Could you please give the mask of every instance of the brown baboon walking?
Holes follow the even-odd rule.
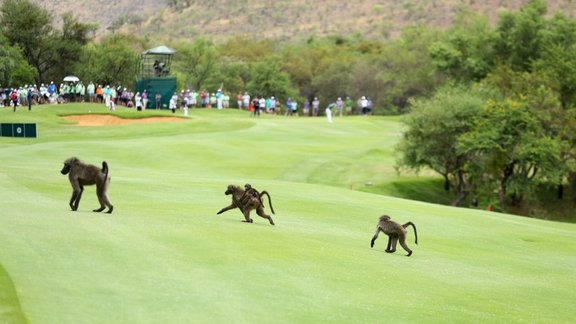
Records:
[[[250,217],[251,210],[255,209],[258,215],[263,218],[268,219],[271,225],[275,225],[274,224],[272,217],[268,215],[264,212],[264,206],[261,198],[264,194],[268,196],[269,205],[273,214],[274,212],[271,202],[270,195],[265,191],[263,191],[256,196],[252,196],[249,192],[247,195],[246,191],[237,186],[233,185],[229,185],[224,193],[227,195],[232,195],[232,203],[228,206],[221,209],[217,214],[220,214],[224,212],[235,208],[239,208],[243,214],[245,218],[244,222],[252,223],[253,221]],[[253,190],[257,192],[254,188]]]
[[[376,239],[377,239],[380,231],[384,232],[388,237],[388,243],[387,247],[385,251],[388,253],[394,253],[396,250],[396,246],[398,242],[408,252],[407,256],[411,256],[412,251],[406,243],[407,227],[412,226],[414,230],[415,236],[415,244],[417,244],[417,233],[415,225],[411,222],[408,222],[402,225],[391,220],[390,216],[384,215],[379,218],[379,221],[374,234],[371,241],[371,247],[373,247]]]
[[[69,179],[73,189],[72,197],[71,197],[69,205],[74,212],[78,209],[79,204],[85,185],[96,185],[96,193],[101,207],[92,211],[97,212],[102,212],[107,206],[108,208],[107,213],[112,213],[113,207],[108,197],[107,192],[110,181],[109,171],[107,163],[103,161],[101,169],[93,165],[85,164],[75,157],[73,157],[64,161],[64,166],[60,172],[65,175],[68,174]]]

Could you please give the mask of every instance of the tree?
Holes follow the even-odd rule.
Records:
[[[401,38],[395,41],[387,43],[376,57],[372,66],[372,71],[367,76],[374,75],[374,82],[379,87],[367,93],[374,98],[375,102],[390,112],[408,112],[411,98],[428,98],[447,81],[445,76],[436,69],[428,52],[430,45],[440,37],[438,30],[415,27],[404,31]],[[361,80],[355,79],[355,83]]]
[[[542,57],[542,53],[543,45],[541,32],[545,25],[544,15],[547,11],[547,7],[545,2],[541,0],[530,0],[518,13],[504,12],[500,17],[497,28],[497,35],[495,41],[495,54],[498,61],[510,66],[514,71],[531,71],[531,66],[532,62]]]
[[[60,79],[64,76],[71,74],[77,74],[72,69],[80,59],[83,48],[88,42],[88,34],[93,26],[89,24],[84,24],[80,22],[70,13],[66,13],[62,15],[63,24],[61,32],[56,31],[55,33],[57,36],[58,40],[54,47],[56,57],[51,60],[53,67],[52,69],[47,69],[45,74],[47,79]]]
[[[317,96],[322,99],[327,106],[330,102],[334,102],[339,97],[343,98],[351,93],[351,62],[347,60],[336,60],[320,72],[312,81],[312,87],[317,89]]]
[[[34,82],[35,74],[36,71],[27,63],[22,54],[20,48],[16,47],[10,45],[5,37],[0,32],[0,85],[10,86],[16,84],[29,84]]]
[[[543,45],[541,58],[532,62],[532,69],[534,73],[546,76],[553,87],[559,94],[562,105],[565,109],[576,105],[576,21],[570,21],[561,15],[557,15],[555,18],[547,23],[547,27],[541,32]]]
[[[457,21],[456,25],[445,33],[444,39],[435,42],[431,44],[428,50],[434,64],[438,69],[454,80],[467,83],[483,80],[492,69],[494,65],[494,46],[496,35],[492,30],[486,18],[464,11]]]
[[[410,113],[404,116],[402,120],[406,127],[396,151],[400,153],[396,168],[400,170],[405,169],[418,171],[424,168],[429,168],[442,175],[445,181],[444,190],[453,189],[455,194],[453,205],[460,205],[473,188],[469,181],[466,168],[470,162],[469,152],[458,150],[459,138],[473,129],[473,120],[481,114],[486,95],[468,88],[452,86],[447,86],[439,91],[430,99],[413,100]]]
[[[220,56],[218,61],[215,65],[214,72],[210,74],[205,83],[207,87],[213,89],[223,87],[223,91],[229,94],[235,94],[239,92],[244,92],[247,88],[247,84],[250,79],[250,73],[251,65],[244,62],[235,57],[225,56]]]
[[[489,101],[480,116],[474,120],[473,129],[459,137],[458,150],[459,154],[466,154],[470,156],[468,170],[470,176],[477,187],[476,192],[484,198],[489,199],[493,192],[497,192],[499,205],[502,210],[506,210],[507,201],[511,202],[512,206],[520,206],[524,199],[533,195],[539,182],[556,181],[566,173],[566,168],[562,165],[561,153],[566,143],[558,138],[553,137],[546,133],[537,116],[525,101],[517,101],[509,99],[502,101]]]
[[[305,98],[310,98],[318,95],[319,89],[314,86],[313,81],[321,72],[326,66],[324,61],[331,56],[329,43],[323,42],[309,42],[301,44],[295,44],[289,47],[283,48],[281,53],[283,64],[283,70],[287,72],[290,76],[292,84],[297,88],[300,95]]]
[[[64,14],[63,19],[63,29],[61,33],[52,26],[52,18],[48,12],[28,0],[4,0],[0,8],[0,20],[2,24],[2,31],[12,45],[17,45],[22,48],[22,52],[28,63],[37,70],[37,84],[51,77],[57,76],[57,72],[50,73],[50,71],[65,71],[80,55],[80,47],[87,43],[88,27],[74,19],[71,14]]]
[[[176,71],[182,74],[185,79],[185,84],[190,84],[195,89],[202,89],[206,81],[214,71],[216,63],[218,59],[216,49],[213,43],[202,38],[198,38],[192,43],[185,43],[179,44],[176,48],[178,55],[175,55],[173,65]]]
[[[271,56],[264,60],[256,63],[252,67],[250,80],[247,86],[249,93],[260,96],[275,96],[278,98],[293,97],[296,95],[296,91],[291,86],[289,75],[282,70],[282,63],[279,57],[275,57]]]
[[[76,66],[78,76],[83,80],[89,80],[104,85],[124,85],[128,87],[134,85],[136,73],[137,61],[137,54],[136,48],[142,51],[144,45],[133,37],[118,35],[112,35],[101,40],[100,44],[88,44],[82,52],[83,54],[79,62]]]
[[[42,9],[37,5],[27,0],[18,1],[16,0],[4,0],[0,9],[0,20],[2,24],[2,31],[11,44],[20,46],[26,59],[37,71],[38,80],[35,82],[39,84],[43,78],[54,52],[54,46],[56,43],[56,38],[51,23],[52,19],[48,12]]]

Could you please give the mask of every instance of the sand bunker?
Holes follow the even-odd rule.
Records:
[[[174,117],[158,117],[136,118],[133,119],[129,118],[122,118],[112,115],[107,115],[90,114],[86,115],[71,115],[63,117],[68,120],[76,121],[78,126],[102,126],[113,125],[136,124],[154,123],[163,122],[179,122],[186,121],[186,118]]]

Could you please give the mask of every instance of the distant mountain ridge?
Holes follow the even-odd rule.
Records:
[[[452,24],[459,10],[469,8],[489,17],[491,21],[495,21],[500,10],[505,9],[516,10],[529,0],[388,0],[360,0],[352,1],[330,0],[141,0],[117,0],[113,1],[93,0],[31,0],[51,12],[56,20],[62,12],[71,11],[80,21],[97,23],[99,27],[94,35],[100,36],[113,32],[134,33],[153,40],[172,41],[195,38],[200,36],[217,40],[237,36],[259,39],[265,38],[298,39],[330,35],[359,36],[370,38],[393,38],[400,34],[403,29],[414,24],[420,24],[446,28]],[[549,14],[561,12],[571,17],[575,16],[576,1],[566,0],[547,0]]]

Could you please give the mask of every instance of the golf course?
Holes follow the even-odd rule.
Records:
[[[322,117],[251,116],[249,112],[232,109],[191,109],[188,116],[166,110],[136,111],[119,106],[114,113],[97,104],[74,103],[17,108],[0,108],[0,123],[37,123],[37,138],[0,137],[0,323],[448,323],[573,323],[576,313],[576,225],[474,209],[449,207],[441,188],[442,181],[430,171],[414,175],[395,172],[395,148],[403,128],[398,117],[370,116],[335,117],[332,124]],[[99,207],[95,186],[86,186],[77,211],[71,211],[69,203],[72,191],[68,177],[59,172],[70,156],[100,167],[105,160],[109,167],[111,180],[108,194],[115,208],[112,214],[92,212]],[[215,214],[232,201],[224,192],[230,183],[242,187],[247,183],[270,194],[274,215],[264,197],[265,211],[274,218],[275,227],[252,211],[253,223],[246,223],[240,209]],[[379,217],[385,213],[401,224],[412,221],[418,229],[418,245],[409,227],[407,243],[414,252],[409,258],[399,245],[395,253],[385,253],[387,237],[382,233],[372,249],[369,245]],[[416,198],[436,196],[443,204],[425,203]]]

